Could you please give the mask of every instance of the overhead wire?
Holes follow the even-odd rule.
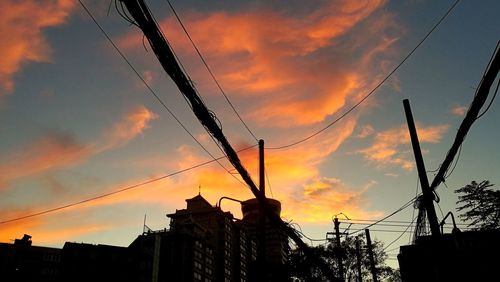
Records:
[[[264,171],[268,186],[269,189],[271,194],[271,197],[274,198],[274,197],[270,181],[270,177],[269,179],[268,174],[266,168]]]
[[[205,162],[183,169],[158,177],[145,181],[135,184],[113,191],[89,198],[64,205],[29,214],[22,216],[0,221],[0,224],[4,224],[38,216],[54,212],[72,207],[93,201],[107,197],[130,190],[134,189],[165,179],[194,169],[211,163],[215,162],[216,160],[210,160]],[[256,145],[247,147],[240,150],[237,152],[241,152],[252,148],[256,146]],[[227,156],[222,156],[217,158],[217,160],[224,159]]]
[[[344,118],[360,105],[368,98],[373,94],[406,62],[413,54],[427,39],[437,28],[448,16],[461,0],[456,0],[450,7],[447,11],[431,29],[427,33],[421,40],[402,60],[395,68],[391,71],[369,92],[362,99],[352,106],[345,112],[337,118],[328,124],[324,127],[314,133],[309,135],[304,138],[288,144],[273,147],[269,147],[266,149],[274,150],[278,150],[288,148],[297,145],[306,141],[320,134]]]
[[[218,80],[212,71],[201,52],[193,40],[183,22],[173,6],[169,0],[165,0],[168,4],[187,37],[191,43],[205,67],[210,75],[212,79],[231,108],[241,122],[254,139],[254,140],[258,142],[258,139],[240,115],[230,100],[220,84]]]
[[[199,146],[227,172],[235,179],[243,185],[246,186],[239,178],[229,172],[227,168],[202,144],[187,128],[164,102],[144,79],[125,55],[118,47],[110,37],[90,11],[82,1],[83,0],[78,0],[83,8],[105,37],[118,53],[127,64],[146,87],[149,91],[156,99],[156,100],[165,109]],[[126,19],[128,18],[126,14],[120,14]]]
[[[414,217],[412,221],[406,228],[397,238],[392,241],[386,246],[383,249],[383,251],[387,250],[390,246],[396,242],[406,233],[407,233],[408,229],[412,226],[414,221],[415,221],[416,217]],[[409,233],[411,234],[412,232],[410,229]]]
[[[355,234],[371,227],[391,217],[396,214],[405,209],[409,206],[413,204],[413,203],[417,197],[414,197],[406,203],[404,204],[399,208],[393,212],[386,216],[381,219],[378,220],[373,223],[369,224],[365,229],[360,229],[350,234],[350,235],[354,235]]]
[[[499,81],[498,80],[497,85],[494,93],[490,101],[490,102],[484,111],[480,114],[478,116],[476,119],[478,119],[482,117],[490,108],[497,95],[500,84],[500,78]]]

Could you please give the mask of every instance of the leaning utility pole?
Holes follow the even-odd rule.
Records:
[[[159,62],[165,71],[172,79],[189,103],[192,110],[200,122],[217,141],[224,151],[228,159],[241,176],[259,202],[270,222],[281,229],[285,231],[289,238],[291,238],[304,253],[307,259],[311,260],[320,267],[323,273],[330,276],[329,279],[333,281],[337,280],[330,273],[329,268],[325,261],[314,255],[309,247],[303,242],[294,229],[284,223],[282,219],[271,211],[267,203],[264,196],[254,183],[248,172],[241,162],[236,152],[226,138],[221,129],[206,106],[198,95],[191,82],[186,76],[180,67],[172,50],[164,37],[144,0],[118,0],[124,4],[130,15],[126,15],[127,20],[141,29],[148,41]]]
[[[423,195],[423,208],[426,210],[431,230],[432,236],[436,237],[440,235],[440,231],[436,213],[433,203],[434,199],[433,191],[430,189],[425,167],[421,151],[418,137],[413,117],[408,99],[403,100],[404,108],[408,125],[411,141],[416,163],[418,174],[420,181],[422,189]]]

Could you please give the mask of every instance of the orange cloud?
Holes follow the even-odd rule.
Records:
[[[407,127],[403,125],[397,128],[392,128],[376,134],[373,144],[370,147],[357,151],[367,159],[381,166],[394,165],[399,166],[410,171],[414,167],[413,160],[411,157],[411,148],[402,149],[402,145],[406,145],[410,144],[410,139]],[[447,125],[440,125],[424,127],[417,125],[417,130],[420,143],[439,143],[443,135],[447,130],[449,126]]]
[[[373,77],[377,72],[372,64],[383,53],[391,48],[396,39],[389,36],[383,36],[384,32],[391,24],[392,18],[373,16],[384,5],[386,1],[334,1],[323,5],[309,14],[300,16],[271,11],[237,12],[190,13],[185,17],[184,21],[192,37],[211,64],[223,86],[241,99],[259,96],[258,101],[252,100],[245,116],[267,127],[287,127],[301,125],[307,125],[324,121],[326,117],[335,113],[349,102],[349,97],[365,91],[367,77]],[[172,17],[159,22],[175,49],[194,60],[195,53],[179,27]],[[119,39],[120,47],[142,51],[142,34],[135,32]],[[363,44],[347,44],[344,37],[362,33],[366,38]],[[367,32],[372,26],[365,21],[376,23],[377,32]],[[206,70],[195,69],[196,74]],[[354,29],[361,25],[361,31]]]
[[[338,180],[321,177],[318,167],[332,153],[353,133],[356,123],[355,117],[338,126],[337,131],[329,132],[326,140],[290,150],[266,150],[266,168],[271,178],[273,195],[282,201],[283,216],[296,221],[322,223],[340,210],[350,215],[364,218],[379,215],[377,213],[366,211],[366,201],[362,195],[367,188],[355,189],[349,188]],[[164,207],[167,212],[174,212],[174,208],[185,208],[182,200],[196,196],[200,185],[202,195],[215,205],[223,195],[243,200],[253,198],[252,193],[217,164],[213,163],[185,173],[158,181],[80,205],[71,207],[52,214],[48,219],[42,216],[28,219],[4,226],[0,235],[1,241],[16,236],[21,236],[25,231],[36,237],[36,242],[52,242],[68,240],[83,234],[88,234],[111,228],[115,223],[106,224],[102,223],[90,225],[83,224],[81,228],[65,221],[59,225],[48,222],[48,220],[66,218],[68,214],[84,216],[95,212],[102,208],[116,207],[130,204],[136,206],[142,204]],[[177,165],[179,170],[207,161],[194,147],[182,146],[178,150]],[[256,148],[240,153],[242,161],[258,183],[258,153]],[[100,194],[111,192],[146,180],[131,179],[126,182],[102,188]],[[229,210],[237,217],[241,217],[240,206],[230,201],[223,201],[223,210]],[[42,210],[53,207],[51,203],[46,203],[37,208]],[[19,215],[8,215],[2,219],[12,218]],[[267,186],[267,195],[271,196],[271,189]],[[31,211],[22,211],[20,215],[25,215]],[[222,161],[223,165],[230,168],[226,161]]]
[[[95,233],[111,228],[111,224],[87,224],[79,220],[75,221],[73,215],[70,219],[61,214],[52,214],[50,218],[36,217],[21,220],[1,225],[0,232],[0,242],[8,242],[20,238],[25,234],[30,234],[35,245],[51,244],[60,244],[65,241],[73,240],[77,237]],[[13,218],[27,214],[24,210],[24,212],[17,211],[16,213],[7,213],[9,218]],[[1,213],[5,216],[6,216],[6,213]]]
[[[51,59],[51,50],[43,34],[43,29],[63,24],[75,6],[76,2],[71,0],[47,0],[41,1],[29,0],[23,1],[5,0],[0,2],[0,9],[2,12],[2,17],[0,17],[0,50],[2,50],[2,60],[0,60],[0,94],[11,92],[14,87],[13,75],[21,69],[23,65],[29,62],[49,62]]]
[[[107,150],[118,147],[124,145],[137,136],[143,132],[148,127],[148,123],[154,119],[158,118],[158,116],[143,106],[139,106],[134,109],[130,111],[118,122],[113,125],[110,130],[104,132],[103,145],[97,150],[100,151]]]
[[[255,197],[246,186],[234,178],[240,179],[238,175],[226,161],[222,160],[221,163],[233,173],[235,177],[224,170],[215,162],[211,164],[168,178],[120,193],[67,209],[68,210],[83,210],[127,204],[139,204],[158,205],[169,209],[173,207],[184,208],[181,200],[193,197],[198,193],[199,186],[203,196],[213,204],[217,203],[222,196],[226,196],[244,200]],[[312,211],[295,212],[296,208],[300,201],[288,195],[295,195],[297,191],[301,191],[306,183],[310,183],[319,178],[320,173],[318,167],[327,157],[339,147],[342,142],[352,134],[356,121],[352,119],[339,126],[338,130],[328,134],[327,140],[308,146],[295,148],[292,152],[285,150],[274,151],[270,150],[266,152],[266,169],[272,177],[272,188],[274,196],[279,199],[283,199],[283,209],[287,216],[297,219],[314,218]],[[192,147],[184,145],[178,151],[177,163],[177,171],[199,164],[208,160],[205,156],[200,156],[198,151]],[[255,182],[258,183],[258,153],[256,149],[240,152],[241,161],[253,176]],[[102,194],[111,192],[148,180],[146,179],[132,179],[124,183],[116,184],[101,189]],[[241,216],[240,206],[224,202],[224,210],[230,210],[236,216]],[[323,206],[325,212],[332,212],[331,205]],[[271,196],[270,186],[266,195]],[[160,177],[157,175],[150,178]],[[327,205],[325,201],[322,205]],[[352,203],[352,207],[357,203]]]
[[[20,178],[37,174],[52,170],[75,165],[87,159],[92,155],[124,145],[141,133],[148,127],[149,122],[158,117],[143,106],[140,106],[127,113],[123,119],[113,125],[109,131],[104,132],[102,139],[94,144],[88,144],[86,145],[78,143],[72,135],[63,133],[52,132],[41,138],[34,140],[31,144],[20,150],[1,160],[0,165],[0,188],[10,181]]]
[[[366,210],[368,204],[363,194],[375,183],[369,183],[361,189],[356,190],[349,188],[343,183],[339,179],[322,177],[305,184],[297,195],[291,198],[287,199],[287,203],[294,209],[286,209],[283,214],[284,217],[291,218],[297,221],[315,223],[320,222],[324,222],[331,219],[333,215],[342,212],[354,218],[376,218],[381,216],[382,212],[374,212]]]
[[[367,125],[362,126],[359,132],[356,137],[360,138],[362,139],[367,137],[371,135],[375,132],[375,130],[372,125],[367,124]]]

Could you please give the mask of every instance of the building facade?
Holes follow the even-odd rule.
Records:
[[[143,232],[127,247],[66,242],[62,249],[32,246],[31,237],[27,235],[11,244],[0,243],[0,281],[31,282],[87,281],[182,282],[209,282],[284,281],[284,267],[288,253],[288,239],[284,233],[270,224],[260,212],[259,204],[254,199],[242,202],[243,219],[237,219],[229,212],[222,211],[220,207],[213,206],[200,195],[186,200],[186,208],[167,215],[170,220],[169,229]],[[279,215],[280,205],[278,201],[268,200],[274,212]]]

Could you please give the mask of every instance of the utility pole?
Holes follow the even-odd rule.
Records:
[[[375,264],[372,246],[370,234],[369,229],[365,229],[367,244],[368,251],[370,260],[372,276],[373,276],[373,282],[378,282]]]
[[[267,267],[266,260],[266,225],[266,219],[265,212],[262,205],[260,209],[258,228],[259,228],[258,237],[258,250],[257,254],[259,273],[258,273],[260,281],[267,281],[269,277],[266,276],[268,272],[266,268]],[[259,190],[264,201],[266,201],[265,194],[265,181],[264,158],[264,140],[260,139],[258,142],[259,152]]]
[[[264,155],[264,140],[260,139],[258,142],[259,148],[259,185],[260,191],[264,199],[265,199],[265,174]]]
[[[431,233],[434,238],[440,235],[440,231],[436,213],[433,203],[434,195],[433,197],[433,192],[430,188],[422,155],[418,137],[409,101],[408,99],[404,99],[403,102],[406,117],[411,141],[413,150],[418,173],[422,189],[423,195],[423,208],[425,208],[429,222]]]
[[[334,220],[334,224],[336,236],[337,257],[337,258],[339,269],[339,275],[340,281],[344,281],[344,271],[342,257],[342,250],[341,246],[340,237],[339,227],[340,223],[337,217],[335,216]]]
[[[356,247],[356,251],[357,269],[358,277],[357,281],[360,282],[362,282],[361,262],[360,245],[359,239],[356,239],[355,243]]]

